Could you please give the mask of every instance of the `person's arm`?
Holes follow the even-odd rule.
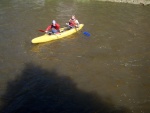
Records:
[[[79,22],[80,21],[76,20],[76,27],[79,27]]]
[[[71,25],[72,27],[71,19],[69,19],[68,27],[69,26]]]
[[[45,32],[49,32],[47,31],[51,30],[51,25],[47,27],[45,31]]]

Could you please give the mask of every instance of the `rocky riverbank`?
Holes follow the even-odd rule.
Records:
[[[98,1],[105,1],[118,2],[126,3],[137,4],[146,5],[150,5],[150,0],[95,0]]]

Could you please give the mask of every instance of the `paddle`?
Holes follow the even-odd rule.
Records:
[[[88,37],[92,36],[91,35],[89,32],[85,31],[84,30],[83,34]],[[46,32],[43,30],[38,30],[41,32]],[[77,30],[76,27],[75,29]],[[63,32],[62,30],[61,32]],[[51,33],[50,31],[49,33]]]
[[[43,30],[39,30],[40,32],[44,32],[48,34],[52,34],[52,32],[47,32]]]
[[[41,32],[46,32],[43,30],[38,30]]]
[[[88,37],[90,37],[91,36],[89,32],[85,31],[84,30],[83,34]],[[68,24],[70,23],[66,23],[66,25],[72,28],[73,27]],[[76,31],[77,31],[77,27],[74,27]]]
[[[43,30],[38,30],[41,32],[46,32]],[[59,31],[62,32],[64,31]],[[51,33],[53,32],[48,32]]]
[[[90,37],[91,36],[89,32],[86,31],[82,33],[84,34],[84,35],[88,37]]]

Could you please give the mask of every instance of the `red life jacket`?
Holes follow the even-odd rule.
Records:
[[[56,22],[55,26],[51,25],[46,28],[46,31],[48,31],[52,29],[52,28],[56,28],[54,29],[59,30],[60,29],[60,25],[57,23]]]
[[[76,26],[76,19],[70,19],[69,21],[69,25],[72,26]]]

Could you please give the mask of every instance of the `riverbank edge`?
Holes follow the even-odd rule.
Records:
[[[146,5],[150,5],[150,0],[95,0],[98,1],[104,1],[117,2],[124,3],[137,4]]]

